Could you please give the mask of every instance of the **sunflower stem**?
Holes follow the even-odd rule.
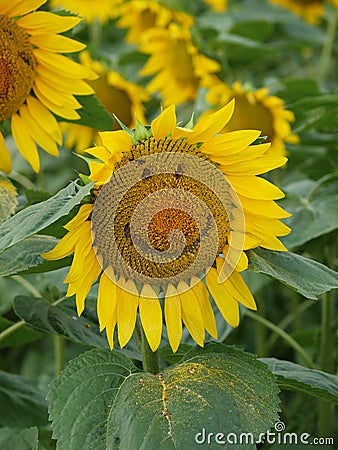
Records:
[[[31,293],[34,297],[41,298],[42,298],[42,296],[40,292],[27,280],[23,277],[19,275],[14,275],[10,278],[21,284],[24,288],[25,287],[27,291]]]
[[[335,41],[336,36],[337,20],[337,15],[333,8],[327,16],[327,26],[325,39],[323,45],[321,52],[318,71],[318,82],[320,86],[324,85],[327,77],[330,71],[331,60],[332,58],[332,53]]]
[[[20,321],[16,323],[15,323],[0,333],[0,342],[2,341],[16,331],[26,324],[27,323],[23,320]]]
[[[141,338],[141,350],[143,365],[143,369],[148,372],[155,374],[159,373],[159,357],[157,351],[153,352],[149,345],[143,329],[141,325],[137,321],[137,329],[140,334]]]
[[[316,368],[315,364],[305,350],[287,333],[276,325],[264,318],[260,316],[256,313],[254,313],[249,310],[247,310],[245,315],[261,323],[273,331],[281,337],[296,351],[303,360],[306,366],[310,368]]]
[[[97,19],[96,19],[90,24],[89,28],[90,42],[91,47],[96,50],[100,48],[101,39],[102,35],[102,27],[101,22]]]

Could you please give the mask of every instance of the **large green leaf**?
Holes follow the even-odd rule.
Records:
[[[39,388],[37,382],[25,378],[21,376],[0,371],[0,426],[17,427],[27,427],[35,425],[46,424],[48,420],[47,415],[47,403],[45,400],[44,395]]]
[[[279,406],[278,389],[275,377],[252,355],[237,349],[219,344],[208,344],[204,350],[195,349],[188,353],[182,362],[165,370],[160,374],[140,373],[130,375],[121,386],[115,400],[108,422],[107,438],[108,442],[115,442],[116,448],[157,450],[162,449],[200,449],[202,444],[207,444],[206,434],[213,433],[210,444],[207,448],[219,448],[220,444],[214,439],[218,432],[218,441],[223,441],[227,448],[238,448],[238,443],[234,442],[235,436],[239,437],[243,433],[252,434],[252,441],[244,442],[240,448],[255,449],[254,442],[274,424],[278,417]]]
[[[96,347],[108,347],[106,337],[100,332],[95,313],[92,309],[87,306],[83,314],[79,318],[76,312],[74,300],[68,299],[61,303],[54,305],[43,298],[39,298],[24,296],[19,296],[14,299],[14,309],[16,314],[34,328],[40,331],[61,335],[75,342]]]
[[[0,429],[0,448],[6,450],[38,450],[38,427],[32,427],[24,429],[4,428]]]
[[[118,389],[126,377],[137,370],[128,358],[119,352],[100,349],[96,349],[82,354],[77,358],[72,360],[57,380],[52,383],[48,399],[50,403],[50,417],[52,421],[53,435],[58,441],[58,450],[76,450],[80,449],[93,450],[106,450],[114,448],[114,443],[106,439],[107,421],[112,411],[112,405]]]
[[[90,95],[88,96],[77,96],[77,99],[82,106],[82,108],[77,110],[78,114],[80,115],[80,119],[73,121],[68,120],[63,118],[57,118],[60,120],[70,122],[77,124],[86,126],[97,129],[97,130],[106,131],[112,130],[114,122],[113,116],[108,112],[94,95]]]
[[[338,211],[337,207],[338,201],[338,182],[336,177],[332,178],[325,177],[316,182],[311,180],[304,180],[291,183],[284,188],[288,195],[283,204],[285,209],[292,213],[292,216],[285,222],[291,227],[292,231],[289,235],[283,238],[283,243],[290,249],[294,248],[322,235],[334,230],[338,227]]]
[[[0,276],[9,276],[26,270],[32,267],[38,266],[40,264],[45,261],[40,255],[52,249],[58,241],[57,239],[51,236],[37,235],[29,237],[0,253]]]
[[[195,349],[188,353],[183,362],[164,370],[161,374],[140,373],[124,355],[116,351],[92,350],[73,360],[57,380],[52,384],[49,396],[52,425],[59,450],[76,450],[82,448],[87,450],[140,449],[154,450],[165,449],[199,449],[205,431],[214,435],[221,433],[217,439],[225,439],[230,432],[232,441],[242,433],[249,433],[249,440],[243,442],[243,448],[255,449],[254,441],[271,427],[278,417],[278,389],[276,378],[266,366],[252,355],[237,349],[219,344],[209,344],[203,351]],[[219,448],[218,442],[213,440],[209,448]],[[232,444],[229,440],[227,448],[238,448],[237,444]]]
[[[278,376],[278,380],[279,386],[283,389],[303,392],[309,395],[338,404],[338,376],[321,371],[307,368],[289,361],[279,360],[275,358],[263,358],[260,360],[267,364],[272,373]]]
[[[53,223],[61,217],[68,214],[84,197],[90,193],[93,183],[80,187],[75,182],[71,184],[46,201],[30,206],[10,218],[0,226],[0,253],[12,246],[22,241],[26,238],[40,231]]]
[[[338,288],[338,273],[332,270],[324,265],[312,260],[290,252],[281,252],[266,250],[261,248],[257,248],[248,252],[249,262],[249,270],[266,274],[282,282],[307,298],[313,299],[317,299],[319,295],[334,288]]]

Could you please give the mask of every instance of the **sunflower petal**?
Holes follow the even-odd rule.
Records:
[[[178,285],[179,296],[181,303],[182,318],[189,332],[196,343],[202,347],[204,346],[204,323],[202,314],[199,302],[194,292],[185,282],[181,281]]]
[[[154,353],[160,345],[161,336],[162,332],[162,310],[159,301],[153,288],[149,285],[144,285],[140,295],[139,304],[139,310],[141,323],[146,337],[150,347]]]
[[[61,33],[70,29],[76,26],[81,20],[79,17],[73,16],[59,16],[59,15],[44,11],[38,11],[26,15],[18,19],[16,23],[23,28],[30,34],[39,34],[48,32],[53,33]]]
[[[35,172],[39,172],[40,164],[39,155],[34,141],[30,134],[24,121],[18,114],[13,114],[11,120],[11,126],[13,137],[21,154],[26,161],[30,164]]]
[[[165,310],[164,308],[166,326],[169,342],[173,352],[175,353],[179,346],[181,340],[182,334],[181,307],[180,299],[177,291],[174,286],[170,284],[167,289],[165,299]]]
[[[85,204],[80,207],[78,213],[63,227],[69,231],[75,228],[82,223],[85,222],[91,213],[93,209],[93,204]]]
[[[121,348],[123,348],[128,342],[132,336],[135,327],[137,310],[139,303],[139,297],[137,289],[133,281],[129,280],[123,283],[121,279],[118,284],[122,284],[123,288],[117,285],[117,295],[118,299],[117,310],[118,338]]]
[[[52,34],[42,34],[30,36],[29,41],[34,45],[40,48],[48,51],[54,53],[65,53],[78,52],[84,49],[86,45],[75,40],[62,35],[55,34],[51,33]]]
[[[201,310],[205,328],[210,335],[216,339],[218,338],[218,334],[217,329],[216,322],[214,314],[209,298],[209,293],[206,287],[203,282],[196,277],[192,277],[191,282],[191,288],[195,295],[198,300],[199,304]]]
[[[12,169],[12,165],[11,156],[9,151],[7,148],[5,140],[3,135],[0,131],[0,170],[6,173],[10,173]]]
[[[151,127],[154,138],[159,140],[165,138],[168,134],[172,132],[176,126],[176,122],[175,105],[171,105],[164,109],[161,113],[157,118],[152,121]]]
[[[101,276],[98,291],[97,306],[97,310],[100,327],[100,332],[109,324],[116,324],[117,318],[117,286],[115,282],[109,277],[103,272]],[[108,331],[107,334],[108,337]]]

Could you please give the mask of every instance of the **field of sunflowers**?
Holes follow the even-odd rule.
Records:
[[[0,0],[0,450],[121,450],[276,449],[337,448],[338,358],[337,336],[338,118],[338,0]]]

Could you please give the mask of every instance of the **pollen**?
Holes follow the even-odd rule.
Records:
[[[34,83],[35,69],[37,62],[33,52],[33,48],[29,40],[29,35],[10,18],[4,15],[0,15],[0,122],[10,117],[18,110],[28,96]]]

